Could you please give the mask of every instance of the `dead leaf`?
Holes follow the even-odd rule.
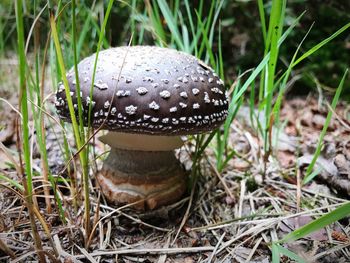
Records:
[[[16,122],[15,115],[10,113],[6,116],[8,116],[8,118],[6,118],[4,122],[1,123],[2,127],[0,127],[0,142],[1,142],[6,145],[13,143],[14,136],[15,134]]]
[[[287,151],[277,151],[277,158],[281,167],[285,168],[289,168],[294,166],[296,161],[296,157],[294,153]]]
[[[250,165],[249,163],[241,159],[237,158],[233,159],[230,163],[232,164],[233,168],[238,169],[236,170],[244,171],[248,169]]]
[[[343,154],[339,154],[335,157],[334,162],[334,163],[337,168],[340,175],[344,175],[348,177],[349,180],[350,178],[350,161],[346,159],[346,158]]]
[[[338,171],[337,167],[334,165],[333,160],[327,159],[322,156],[319,156],[316,162],[316,167],[320,168],[324,171],[330,175],[335,176],[337,175]],[[307,153],[303,156],[299,158],[298,159],[298,166],[301,167],[310,164],[313,158],[313,155]]]
[[[323,130],[322,129],[324,125],[326,120],[325,116],[324,116],[320,114],[315,114],[312,118],[312,123],[315,128],[319,130]]]
[[[349,241],[349,238],[343,233],[335,230],[333,231],[332,231],[331,235],[333,239],[338,240],[336,241],[344,242],[344,243]]]

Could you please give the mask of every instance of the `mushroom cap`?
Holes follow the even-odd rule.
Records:
[[[224,89],[224,83],[212,69],[202,61],[191,55],[171,49],[152,46],[113,47],[99,52],[97,65],[93,87],[93,93],[91,101],[89,96],[92,83],[92,78],[95,59],[95,54],[84,59],[78,65],[79,78],[84,118],[84,124],[87,125],[89,103],[92,107],[91,126],[97,127],[120,132],[165,135],[179,135],[194,134],[212,130],[223,123],[228,113],[228,99]],[[70,117],[63,84],[60,82],[56,95],[55,106],[60,117],[66,121],[70,121]],[[68,81],[76,116],[78,115],[76,93],[76,79],[73,67],[67,74]]]

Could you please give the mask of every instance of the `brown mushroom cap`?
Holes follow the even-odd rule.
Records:
[[[92,127],[98,127],[104,122],[103,128],[120,132],[165,135],[195,134],[211,130],[222,124],[228,114],[228,99],[225,93],[223,82],[212,69],[203,62],[191,55],[171,49],[152,46],[135,46],[131,47],[120,47],[104,50],[99,53],[92,98],[91,102],[89,96],[95,58],[95,54],[82,60],[78,65],[79,77],[85,125],[87,125],[88,106],[92,102]],[[59,116],[65,120],[70,121],[70,117],[63,84],[59,84],[55,103]],[[76,81],[74,72],[72,68],[67,75],[74,105],[77,116]]]

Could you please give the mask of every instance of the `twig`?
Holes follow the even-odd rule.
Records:
[[[13,259],[17,257],[16,256],[14,252],[0,239],[0,250],[2,250],[2,251]]]
[[[135,202],[128,204],[122,206],[118,208],[113,210],[109,213],[98,220],[98,221],[93,227],[91,231],[92,232],[94,232],[97,227],[98,223],[103,221],[105,219],[109,217],[115,213],[116,213],[128,207],[131,207],[139,203],[144,202],[144,199],[140,199],[142,200],[139,200]]]
[[[251,261],[251,260],[256,250],[260,244],[262,240],[262,237],[260,237],[252,249],[245,262],[246,263],[252,262]]]
[[[85,250],[85,249],[78,246],[75,246],[83,253],[84,257],[86,257],[90,262],[94,263],[98,263],[97,262],[88,251]]]
[[[76,258],[64,250],[63,249],[61,245],[59,240],[58,235],[54,235],[53,238],[56,248],[60,256],[67,258],[71,260],[75,263],[83,263],[79,260],[75,259]]]
[[[192,187],[189,201],[185,214],[182,219],[181,223],[175,236],[171,244],[173,246],[175,243],[177,239],[177,238],[185,224],[189,216],[190,210],[190,209],[192,205],[195,189],[195,188],[197,181],[197,176],[195,176],[195,181],[194,179],[193,185]],[[193,169],[195,169],[194,167]]]
[[[212,262],[213,259],[216,254],[217,251],[219,246],[220,246],[220,245],[222,241],[225,236],[226,233],[224,232],[218,241],[218,242],[215,247],[208,260],[208,263]]]
[[[267,219],[263,219],[240,222],[238,221],[240,221],[251,218],[258,217],[278,217],[284,215],[282,214],[261,214],[258,213],[247,216],[245,216],[238,218],[233,218],[233,219],[217,223],[193,228],[191,228],[191,231],[210,230],[226,227],[230,226],[233,224],[244,224],[258,222],[262,220],[269,220]]]
[[[135,218],[123,212],[119,211],[117,213],[122,215],[134,221],[135,222],[151,228],[155,229],[159,231],[166,232],[170,232],[171,230],[172,229],[168,229],[155,226],[142,221],[143,220],[141,220],[137,218]]]
[[[20,117],[22,120],[23,118],[23,117],[20,111],[17,110],[16,107],[15,107],[7,100],[3,98],[0,98],[0,101],[2,101],[8,104],[12,110],[16,112]]]
[[[220,252],[228,247],[236,241],[243,237],[244,236],[249,235],[251,234],[256,235],[262,231],[263,231],[266,229],[267,229],[275,224],[275,222],[262,222],[262,223],[253,227],[251,227],[246,231],[228,241],[227,241],[224,243],[223,244],[218,251],[219,254]]]
[[[241,182],[240,197],[239,202],[238,217],[242,217],[243,203],[245,198],[246,184],[246,179],[243,179]]]
[[[315,192],[311,190],[304,188],[303,187],[302,192],[308,193],[313,195],[317,195],[325,198],[333,200],[337,202],[346,202],[349,200],[340,198],[333,196],[327,195],[319,192]],[[296,186],[292,184],[286,183],[282,181],[273,180],[271,179],[267,179],[266,183],[268,183],[272,185],[272,186],[276,184],[282,185],[295,190],[296,188]]]
[[[227,185],[225,180],[223,179],[221,175],[216,168],[208,158],[207,159],[207,160],[211,168],[214,172],[217,177],[218,177],[224,188],[226,193],[230,196],[230,199],[231,197],[234,201],[235,198],[231,191]]]
[[[301,186],[300,169],[297,169],[296,172],[297,181],[296,196],[296,201],[297,213],[301,212],[300,211],[301,197],[302,195]]]
[[[101,207],[109,210],[113,212],[115,212],[128,218],[139,224],[141,224],[154,229],[164,232],[170,232],[171,230],[172,229],[163,228],[152,225],[142,221],[142,220],[139,219],[131,216],[119,210],[117,212],[116,210],[104,205],[100,205]],[[107,215],[103,217],[104,219]],[[100,219],[99,222],[101,221]]]
[[[329,255],[332,254],[337,251],[348,247],[350,246],[350,243],[347,244],[341,245],[339,245],[334,247],[326,250],[325,251],[320,253],[316,255],[310,259],[310,262],[315,262],[319,259],[325,256],[325,255]]]
[[[143,249],[131,249],[119,250],[107,251],[109,250],[103,251],[98,251],[91,253],[90,252],[90,256],[99,256],[108,255],[135,254],[166,254],[170,255],[173,254],[194,253],[198,253],[202,252],[213,251],[214,247],[210,246],[207,246],[203,247],[196,247],[174,248],[165,248]],[[81,258],[85,258],[85,256],[83,255],[78,255],[74,258],[80,259]]]
[[[334,115],[336,119],[349,131],[350,131],[350,126],[344,122],[345,121],[341,118],[339,116],[336,111],[332,108],[330,104],[326,101],[327,107],[329,111],[332,111],[333,117]],[[346,117],[343,118],[346,119]]]
[[[94,220],[93,224],[95,227],[95,225],[97,226],[100,213],[100,192],[98,196],[97,203],[96,212],[94,216]],[[93,237],[95,232],[95,228],[93,228],[93,229],[90,233],[89,237],[88,238],[86,247],[89,247],[91,243],[91,241]]]
[[[160,255],[158,260],[157,263],[165,263],[167,256],[167,254],[163,254],[161,255]],[[169,248],[171,236],[169,234],[169,236],[165,245],[164,248]]]

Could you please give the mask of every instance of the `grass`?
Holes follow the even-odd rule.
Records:
[[[287,235],[280,241],[272,244],[272,256],[273,262],[279,262],[279,255],[283,254],[290,258],[299,262],[307,262],[296,255],[280,245],[278,243],[283,243],[295,240],[304,237],[309,234],[313,232],[317,231],[349,215],[350,213],[350,203],[342,205],[333,211],[326,214],[302,227],[299,228]],[[319,158],[323,144],[323,140],[328,128],[334,110],[338,102],[341,92],[343,88],[344,82],[348,74],[348,69],[346,69],[337,89],[332,102],[331,109],[328,113],[325,123],[321,132],[314,156],[305,173],[303,181],[303,185],[309,183],[318,173],[313,173],[314,167],[318,158]],[[320,172],[317,169],[316,172]]]
[[[323,145],[323,140],[327,132],[328,127],[330,123],[334,110],[339,100],[341,92],[343,88],[344,82],[348,74],[348,70],[347,68],[337,89],[332,102],[331,106],[331,110],[328,112],[325,123],[322,130],[320,135],[318,144],[317,145],[315,153],[312,160],[305,173],[305,178],[304,176],[303,183],[305,184],[309,182],[313,179],[314,175],[313,176],[312,172],[314,169],[315,164],[321,153],[321,149]]]
[[[89,147],[94,134],[91,128],[83,128],[82,103],[78,95],[78,115],[76,119],[65,70],[73,65],[76,77],[78,73],[77,64],[81,58],[90,53],[97,52],[94,68],[96,72],[98,53],[103,47],[107,48],[110,44],[106,33],[114,8],[125,7],[131,15],[128,22],[130,41],[134,44],[144,44],[152,35],[152,41],[159,46],[170,47],[193,54],[212,66],[225,82],[230,98],[229,114],[223,126],[207,135],[195,135],[190,141],[196,145],[192,157],[192,190],[196,181],[200,184],[203,163],[208,151],[214,151],[212,160],[220,180],[224,182],[222,175],[230,170],[230,161],[235,158],[246,160],[230,143],[232,125],[242,107],[248,103],[250,110],[250,118],[254,126],[254,132],[263,142],[262,150],[264,166],[256,173],[266,176],[269,160],[274,154],[272,140],[272,128],[282,128],[279,118],[288,82],[296,67],[349,28],[350,23],[346,24],[337,31],[299,56],[303,41],[298,46],[291,60],[286,68],[281,67],[280,49],[284,42],[303,18],[303,13],[286,28],[286,1],[271,0],[271,9],[268,13],[263,1],[259,0],[256,7],[259,11],[261,31],[264,42],[262,61],[253,69],[243,74],[235,81],[225,74],[225,57],[222,50],[222,30],[220,15],[227,4],[225,1],[211,1],[207,7],[204,0],[198,1],[198,6],[194,9],[191,2],[187,0],[182,1],[148,0],[143,4],[135,0],[130,3],[110,0],[104,8],[100,24],[97,20],[98,6],[87,7],[84,3],[73,0],[67,4],[61,1],[56,5],[49,0],[46,7],[35,0],[33,7],[28,6],[28,11],[35,17],[45,17],[43,10],[47,8],[47,31],[46,48],[41,47],[40,30],[35,25],[32,37],[33,43],[34,62],[26,58],[25,47],[23,5],[21,1],[17,0],[15,5],[16,15],[16,25],[18,44],[16,48],[19,61],[19,87],[20,123],[18,155],[23,181],[19,182],[0,172],[0,180],[17,189],[24,197],[35,247],[39,261],[44,262],[47,256],[38,233],[38,227],[45,229],[49,240],[53,241],[45,218],[40,216],[37,198],[42,192],[45,199],[45,208],[48,214],[58,211],[62,225],[68,226],[81,212],[79,208],[83,202],[84,220],[83,233],[86,249],[93,239],[98,224],[96,215],[92,214],[95,198],[90,187],[91,163],[94,154]],[[72,123],[71,127],[62,125],[68,134],[73,130],[75,146],[65,137],[62,153],[66,160],[69,179],[63,178],[63,173],[56,174],[50,170],[48,153],[46,147],[46,132],[45,125],[51,121],[48,115],[51,109],[45,97],[45,69],[50,66],[52,84],[56,87],[58,81],[63,81]],[[272,234],[270,244],[272,262],[280,262],[280,253],[298,262],[305,262],[303,258],[286,248],[282,244],[305,236],[347,216],[350,210],[349,203],[345,204],[319,217],[308,224],[278,240]],[[303,185],[310,183],[320,171],[314,169],[322,148],[322,143],[347,76],[346,70],[336,91],[316,148],[312,161],[304,174]],[[35,172],[33,170],[33,146],[36,142],[39,148],[43,178],[39,187],[34,187]],[[203,218],[207,218],[193,202],[194,191],[193,189],[181,225],[177,229],[173,244],[187,222],[192,208],[199,212]],[[219,235],[212,228],[211,231],[218,243],[213,252],[221,252],[233,244],[223,240],[225,234]],[[9,23],[0,18],[0,51],[3,56],[6,36],[4,28]],[[60,181],[67,182],[73,205],[72,208],[62,195],[63,188],[58,186]],[[250,218],[239,213],[237,220],[224,224],[239,223],[249,219],[260,221],[261,216],[258,212]],[[242,174],[240,193],[243,204],[244,197],[246,177]],[[263,112],[264,120],[259,120],[254,109]],[[91,99],[94,86],[93,75],[90,92]],[[80,89],[79,79],[76,79],[78,94]],[[268,225],[262,225],[263,230],[268,229]],[[78,162],[74,156],[80,157]],[[70,161],[74,166],[71,170]],[[227,185],[226,190],[231,191]],[[91,117],[91,106],[89,112]]]
[[[32,233],[34,238],[35,248],[38,253],[38,257],[40,262],[45,262],[45,258],[42,250],[42,244],[39,236],[37,230],[33,209],[34,205],[33,194],[32,168],[31,163],[31,156],[29,140],[29,126],[28,107],[27,103],[28,97],[27,98],[26,77],[26,63],[24,49],[24,34],[23,15],[22,10],[21,1],[17,0],[15,5],[16,9],[16,16],[18,44],[19,72],[19,88],[20,88],[19,92],[20,96],[19,99],[20,111],[22,115],[21,123],[21,140],[19,136],[20,131],[17,131],[18,141],[22,143],[23,149],[24,167],[23,169],[21,165],[21,171],[22,181],[24,189],[25,201],[28,210]],[[20,148],[17,149],[21,152]],[[21,161],[21,154],[20,159]]]

